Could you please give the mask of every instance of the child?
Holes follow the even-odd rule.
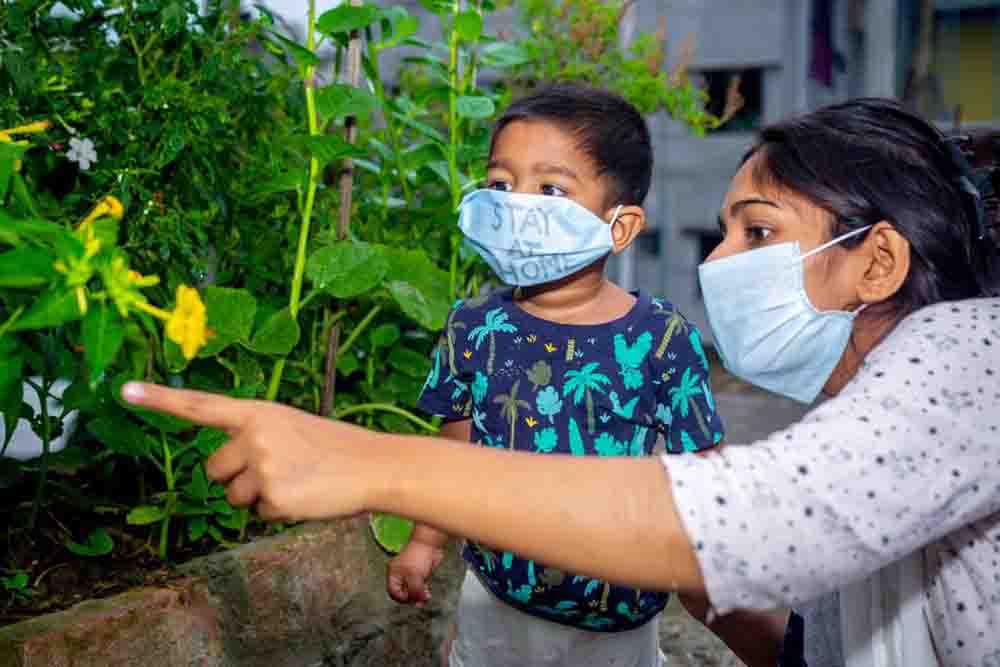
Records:
[[[449,316],[418,406],[446,420],[442,434],[483,446],[577,456],[648,456],[661,433],[669,452],[702,451],[720,443],[724,428],[715,410],[699,331],[669,304],[641,293],[628,293],[603,276],[607,256],[627,249],[646,224],[642,204],[651,182],[652,156],[649,134],[642,116],[629,103],[610,93],[577,86],[557,86],[515,102],[496,123],[488,165],[487,188],[466,196],[460,211],[460,225],[467,238],[502,279],[516,288],[458,302]],[[550,568],[509,552],[498,553],[484,545],[469,543],[463,552],[469,567],[459,603],[457,633],[448,659],[452,667],[616,664],[649,667],[660,664],[656,620],[669,595],[625,588]],[[397,601],[422,603],[431,597],[425,581],[441,559],[446,535],[419,524],[408,547],[390,564],[388,591]],[[469,502],[488,502],[469,489]]]

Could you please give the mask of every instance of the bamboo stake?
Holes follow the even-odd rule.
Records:
[[[319,413],[324,416],[333,416],[336,382],[336,367],[341,331],[340,318],[335,316],[336,323],[330,328],[326,355],[324,384]],[[354,166],[352,158],[346,158],[343,162],[339,180],[340,206],[337,227],[337,239],[342,241],[348,237],[349,226],[352,209],[352,197]],[[347,53],[345,78],[348,85],[359,86],[361,65],[361,37],[359,31],[353,31],[351,37]],[[352,116],[345,119],[345,133],[347,142],[353,144],[357,136],[357,120]],[[362,0],[351,0],[351,6],[362,6]]]

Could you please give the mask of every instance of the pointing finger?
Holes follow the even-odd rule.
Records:
[[[249,402],[220,395],[197,391],[174,389],[148,383],[128,382],[122,387],[122,398],[128,403],[183,418],[203,425],[217,428],[233,433],[245,422],[250,410]]]

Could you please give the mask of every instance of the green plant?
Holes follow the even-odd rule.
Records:
[[[667,108],[697,129],[709,124],[689,83],[651,73],[649,37],[642,50],[621,54],[607,0],[576,2],[582,15],[600,17],[601,65],[594,72],[571,62],[560,65],[533,32],[511,42],[487,31],[493,1],[420,0],[427,17],[441,29],[438,41],[418,39],[421,19],[402,8],[349,2],[319,16],[310,1],[304,44],[281,33],[273,15],[244,22],[234,1],[214,0],[202,12],[194,0],[119,0],[111,6],[87,0],[65,0],[70,15],[52,15],[50,1],[0,3],[0,125],[13,127],[0,133],[0,406],[8,439],[19,419],[27,419],[44,446],[40,458],[20,463],[0,458],[0,480],[33,506],[27,517],[10,510],[11,535],[25,534],[48,516],[40,508],[56,506],[88,516],[86,531],[57,542],[88,558],[123,544],[107,532],[112,526],[146,538],[158,558],[217,544],[228,545],[264,528],[227,504],[221,487],[208,481],[202,463],[226,439],[224,434],[127,407],[118,397],[121,383],[136,378],[281,402],[381,430],[432,433],[438,425],[414,413],[434,344],[454,300],[471,296],[492,280],[485,265],[464,248],[454,222],[456,205],[484,176],[492,120],[515,91],[542,78],[582,78],[614,87],[648,110]],[[48,399],[59,378],[72,380],[55,415],[43,399],[37,415],[22,401],[24,388]],[[68,412],[80,411],[82,425],[63,452],[49,451]],[[545,29],[546,39],[568,40],[575,21],[568,14]],[[405,47],[404,67],[392,82],[382,72],[388,53]],[[523,4],[528,23],[547,17],[545,4]],[[402,527],[406,525],[379,518],[372,528]]]
[[[32,597],[33,592],[29,586],[29,576],[26,572],[18,570],[14,572],[11,576],[0,576],[0,584],[8,594],[9,603],[22,602],[27,600]]]

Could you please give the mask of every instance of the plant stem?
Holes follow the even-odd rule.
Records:
[[[438,429],[432,424],[422,419],[410,412],[404,409],[391,404],[383,403],[368,403],[348,407],[336,412],[333,416],[337,419],[342,419],[353,414],[361,413],[384,412],[392,413],[405,418],[432,433],[436,433]]]
[[[165,434],[161,431],[161,442],[163,453],[164,464],[163,468],[165,476],[167,491],[167,504],[165,510],[165,516],[161,523],[160,538],[158,553],[161,560],[166,560],[170,520],[174,510],[176,501],[174,495],[175,481],[172,464],[173,459],[168,441]]]
[[[337,358],[343,355],[352,345],[380,311],[382,307],[381,305],[376,305],[354,329],[348,338],[340,348]]]
[[[38,514],[43,500],[44,490],[47,480],[51,435],[48,411],[48,393],[51,385],[47,377],[43,377],[41,387],[31,383],[38,396],[42,419],[42,439],[43,451],[40,464],[39,478],[36,487],[34,499],[28,525],[29,530],[33,530],[36,524]]]
[[[457,16],[460,9],[460,3],[455,2],[452,13],[452,23],[449,30],[449,64],[448,68],[449,82],[449,101],[448,112],[449,142],[447,158],[452,209],[457,211],[461,198],[461,187],[458,176],[457,158],[459,139],[459,121],[457,109],[457,100],[460,93],[459,60],[459,44],[460,38],[456,25]],[[457,291],[457,262],[459,247],[457,235],[451,234],[451,252],[449,278],[449,300],[454,301]]]
[[[374,47],[370,58],[371,68],[374,75],[373,86],[386,126],[386,132],[397,170],[404,199],[409,206],[412,202],[412,197],[407,180],[399,143],[398,128],[389,109],[383,83],[380,75],[378,63],[378,51]]]
[[[305,203],[303,208],[288,311],[295,320],[299,311],[312,212],[319,179],[319,163],[317,157],[311,157],[309,165],[309,180]],[[314,87],[315,83],[315,66],[310,65],[304,68],[304,87],[307,110],[307,121],[310,135],[315,136],[319,134],[316,112]],[[275,364],[266,396],[267,400],[272,401],[277,398],[286,358],[282,357]],[[312,51],[315,44],[315,0],[309,0],[307,28],[307,48]]]

